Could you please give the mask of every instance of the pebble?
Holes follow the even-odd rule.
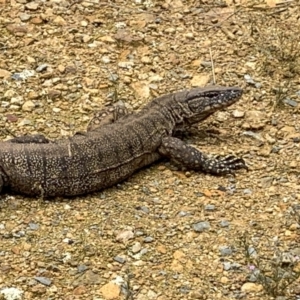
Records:
[[[35,280],[44,285],[49,286],[50,286],[52,282],[51,279],[50,279],[46,277],[40,276],[36,276],[38,277],[34,277]]]
[[[248,195],[252,194],[252,190],[250,189],[245,189],[244,188],[243,193]]]
[[[86,271],[87,269],[88,271],[88,267],[85,265],[78,265],[77,268],[78,273],[81,273]]]
[[[48,68],[48,64],[43,64],[39,65],[36,69],[37,72],[41,72],[46,70]]]
[[[243,118],[245,114],[245,112],[236,110],[235,109],[232,113],[233,117],[238,118]]]
[[[134,253],[138,253],[141,249],[141,243],[140,242],[136,242],[132,247],[132,252]]]
[[[125,242],[131,239],[133,239],[134,235],[134,234],[131,230],[127,230],[127,231],[120,232],[116,237],[116,240],[121,242]]]
[[[54,24],[58,25],[63,26],[67,25],[67,23],[61,16],[57,16],[53,21]]]
[[[220,280],[221,283],[226,284],[230,281],[229,280],[227,277],[223,276],[222,276]]]
[[[37,2],[36,2],[33,1],[28,3],[24,6],[29,10],[33,10],[33,11],[38,9],[39,5]]]
[[[289,98],[287,98],[283,100],[284,103],[288,105],[293,107],[297,107],[298,106],[298,102],[293,100]]]
[[[11,287],[5,287],[0,290],[1,297],[1,299],[3,295],[3,299],[12,300],[16,300],[23,299],[23,296],[22,296],[24,292],[21,290],[17,288]]]
[[[182,211],[180,211],[177,216],[182,217],[189,216],[192,214],[190,212]]]
[[[219,248],[219,249],[221,256],[227,256],[232,254],[233,252],[232,248],[228,246],[222,246],[220,247]]]
[[[21,96],[15,96],[17,97],[12,97],[10,101],[11,104],[15,104],[20,105],[23,103],[23,97]]]
[[[215,209],[215,205],[207,204],[209,205],[205,205],[204,209],[207,211],[214,211]]]
[[[104,298],[105,299],[110,300],[117,299],[119,297],[120,291],[121,291],[119,286],[111,281],[100,288],[100,292],[101,292]]]
[[[225,220],[221,220],[219,224],[220,224],[220,227],[228,227],[230,223],[228,222],[230,221]]]
[[[197,232],[204,232],[202,231],[206,230],[210,228],[210,223],[207,221],[202,221],[204,222],[199,222],[193,225],[193,229]]]
[[[256,257],[257,257],[257,252],[254,247],[250,246],[249,246],[247,251],[248,251],[249,256]]]
[[[145,206],[141,206],[136,209],[138,209],[142,211],[146,214],[150,213],[149,212],[149,208]]]
[[[19,16],[20,20],[24,22],[29,20],[31,17],[32,16],[26,13],[20,13]]]
[[[144,240],[145,243],[150,243],[154,241],[154,238],[149,236],[148,238],[147,236]]]
[[[115,256],[114,259],[115,261],[121,264],[124,264],[126,261],[126,259],[120,256]]]
[[[8,71],[3,69],[0,69],[0,78],[9,78],[11,76],[11,72]]]
[[[260,129],[264,127],[268,119],[266,113],[264,112],[259,111],[255,110],[250,110],[245,113],[245,122],[242,127],[245,129]]]
[[[30,112],[33,111],[34,107],[35,109],[35,103],[34,105],[33,101],[29,100],[25,102],[22,106],[22,111],[26,112]]]
[[[224,262],[223,265],[224,270],[227,271],[231,269],[231,263],[229,262]]]
[[[58,113],[62,110],[60,109],[62,108],[54,107],[52,109],[53,112]]]
[[[263,288],[264,287],[260,284],[256,284],[251,282],[246,282],[248,283],[244,283],[241,288],[241,291],[246,293],[257,292],[261,291]]]
[[[23,127],[21,126],[31,125],[32,123],[32,121],[28,119],[25,119],[21,120],[18,124],[18,126]]]
[[[0,104],[1,102],[1,107],[5,108],[9,107],[10,103],[10,102],[5,101],[1,101]]]
[[[30,229],[33,230],[38,230],[39,229],[39,225],[35,223],[30,222],[29,224],[28,224]]]
[[[264,138],[258,133],[254,133],[253,131],[244,131],[242,134],[246,136],[251,137],[259,141],[264,142]]]

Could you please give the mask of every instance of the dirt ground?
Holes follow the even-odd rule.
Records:
[[[107,104],[122,100],[135,110],[157,96],[194,86],[204,86],[215,82],[220,85],[236,85],[244,88],[244,95],[240,101],[225,111],[220,111],[199,125],[199,130],[187,141],[209,154],[233,154],[245,158],[250,172],[241,171],[235,176],[217,177],[200,173],[178,171],[167,161],[162,161],[138,172],[124,183],[98,193],[70,199],[55,199],[48,201],[16,195],[0,195],[0,299],[155,299],[159,300],[176,299],[300,299],[300,224],[299,144],[300,140],[299,110],[300,90],[300,10],[298,1],[224,2],[220,1],[148,0],[116,1],[88,0],[33,0],[0,0],[0,140],[8,139],[15,135],[41,133],[52,139],[70,135],[85,129],[94,112]]]

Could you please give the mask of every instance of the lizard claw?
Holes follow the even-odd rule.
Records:
[[[210,160],[209,163],[207,170],[210,173],[218,175],[230,174],[234,175],[235,171],[241,169],[246,169],[248,172],[248,168],[244,160],[244,159],[236,157],[232,155],[227,155],[229,156],[222,157],[218,156]]]

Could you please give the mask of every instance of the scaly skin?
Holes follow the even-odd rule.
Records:
[[[198,170],[214,174],[226,174],[242,168],[246,168],[245,162],[241,159],[233,156],[215,159],[209,159],[200,151],[186,144],[174,136],[178,129],[186,128],[205,119],[212,114],[235,103],[242,96],[242,90],[237,87],[214,87],[198,88],[166,95],[153,100],[139,112],[125,116],[125,109],[120,109],[121,113],[111,112],[113,117],[105,118],[99,122],[99,113],[89,126],[90,130],[85,133],[76,134],[72,137],[51,142],[41,135],[20,137],[4,142],[0,142],[0,192],[7,188],[12,191],[32,196],[50,197],[57,196],[74,196],[101,190],[120,182],[127,178],[139,169],[152,163],[163,157],[168,157],[189,169]]]

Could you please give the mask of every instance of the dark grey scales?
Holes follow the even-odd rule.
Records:
[[[233,173],[240,168],[247,168],[243,159],[232,156],[213,158],[209,158],[198,150],[186,144],[181,140],[175,137],[179,130],[188,129],[191,125],[202,121],[215,112],[231,105],[237,101],[242,95],[242,89],[235,87],[214,87],[198,88],[162,96],[152,101],[137,113],[127,114],[126,109],[118,107],[109,111],[104,110],[97,114],[90,124],[87,132],[75,134],[73,137],[51,141],[40,135],[18,137],[8,141],[0,142],[0,193],[7,189],[15,192],[33,196],[51,197],[56,196],[72,196],[84,194],[104,189],[122,181],[139,169],[152,163],[163,157],[167,157],[189,169],[202,171],[213,174],[222,174]]]

